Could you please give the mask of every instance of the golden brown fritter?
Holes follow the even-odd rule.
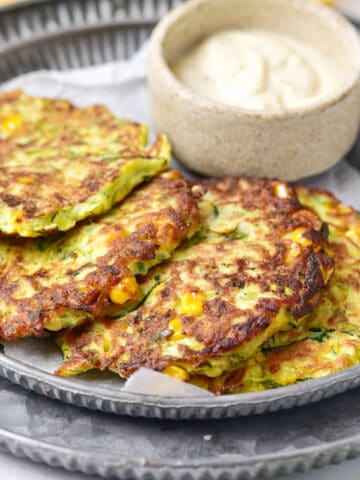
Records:
[[[58,341],[64,353],[66,362],[57,372],[62,375],[77,374],[92,368],[111,369],[126,378],[142,365],[186,380],[195,373],[215,377],[252,355],[260,345],[281,329],[291,328],[288,322],[295,322],[317,305],[322,290],[332,272],[333,262],[323,249],[326,242],[321,232],[322,224],[317,215],[300,205],[292,188],[283,183],[239,178],[207,182],[208,191],[201,202],[203,221],[202,228],[196,236],[177,250],[169,261],[151,270],[141,287],[146,299],[133,311],[116,319],[106,318],[59,335]]]
[[[353,209],[342,204],[330,193],[322,190],[310,190],[297,186],[297,193],[301,202],[318,213],[322,219],[328,221],[329,237],[329,252],[335,259],[335,270],[317,308],[291,329],[277,334],[273,337],[250,359],[233,371],[211,380],[202,376],[193,379],[192,381],[218,394],[265,390],[271,388],[289,385],[313,378],[318,378],[347,368],[360,362],[360,214]]]
[[[79,109],[66,101],[29,97],[18,90],[0,95],[0,232],[7,234],[17,234],[24,237],[36,237],[55,232],[70,230],[79,220],[109,211],[113,205],[125,197],[137,184],[165,169],[170,160],[170,146],[165,136],[159,136],[153,147],[147,148],[147,126],[116,119],[105,107],[100,105]]]
[[[55,331],[78,324],[88,319],[93,319],[105,310],[111,310],[116,303],[117,311],[128,308],[141,295],[135,276],[143,276],[151,266],[166,260],[184,238],[189,238],[194,232],[200,220],[197,201],[186,181],[177,178],[177,172],[167,172],[136,190],[122,202],[105,215],[82,223],[69,232],[44,239],[16,239],[4,237],[0,239],[0,338],[13,339],[30,335],[43,335],[45,329]]]

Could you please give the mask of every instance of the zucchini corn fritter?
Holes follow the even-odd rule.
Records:
[[[144,299],[134,310],[126,314],[120,311],[117,318],[106,317],[78,328],[60,333],[57,340],[62,349],[66,361],[57,373],[61,375],[75,375],[94,368],[111,370],[126,378],[142,365],[185,380],[195,374],[216,377],[232,369],[245,359],[251,357],[259,346],[280,330],[289,329],[318,304],[320,294],[333,270],[333,263],[322,247],[326,244],[322,232],[322,223],[316,214],[303,208],[297,200],[294,190],[284,183],[258,180],[226,179],[207,183],[207,193],[199,203],[203,218],[202,227],[196,236],[178,249],[169,261],[151,270],[140,287]]]
[[[281,332],[272,337],[268,343],[258,350],[257,354],[234,371],[211,380],[203,376],[196,377],[192,381],[219,394],[262,390],[297,383],[308,379],[321,377],[347,368],[360,362],[360,216],[356,211],[343,205],[330,193],[318,190],[309,190],[299,187],[297,192],[302,203],[314,209],[324,221],[328,222],[330,247],[329,252],[335,258],[335,270],[317,308],[291,329],[285,332]]]
[[[117,304],[117,310],[128,307],[140,297],[136,276],[144,276],[149,268],[167,259],[180,242],[194,233],[200,221],[200,216],[196,199],[186,181],[177,178],[177,172],[170,171],[162,174],[135,191],[106,215],[81,223],[65,234],[39,239],[21,239],[2,237],[0,241],[0,337],[8,340],[31,335],[43,335],[45,330],[55,331],[74,326],[86,320],[96,318],[101,312],[110,311]]]
[[[82,109],[76,108],[67,101],[30,97],[18,90],[0,95],[0,232],[27,237],[36,237],[55,232],[69,230],[79,221],[89,216],[102,214],[108,211],[145,179],[153,176],[164,169],[170,161],[170,146],[165,136],[159,136],[155,144],[147,148],[147,126],[116,119],[105,107],[98,105]]]

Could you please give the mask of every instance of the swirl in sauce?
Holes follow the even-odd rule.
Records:
[[[207,38],[192,49],[173,66],[174,73],[179,80],[197,94],[224,104],[259,110],[290,110],[310,104],[334,90],[340,83],[339,76],[333,63],[316,49],[310,45],[295,39],[287,35],[265,30],[231,30],[219,32]]]

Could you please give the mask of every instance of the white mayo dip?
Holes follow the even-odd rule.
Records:
[[[194,92],[200,95],[224,104],[259,110],[273,109],[278,110],[289,110],[310,104],[334,90],[340,83],[340,78],[332,62],[311,45],[299,41],[287,35],[265,30],[242,30],[238,29],[219,32],[207,38],[192,49],[173,66],[173,72],[180,81]]]

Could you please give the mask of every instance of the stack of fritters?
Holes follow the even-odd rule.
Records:
[[[48,331],[56,331],[95,319],[104,312],[111,313],[114,304],[122,304],[128,309],[138,297],[137,276],[145,275],[150,267],[168,258],[183,239],[193,234],[200,220],[196,200],[188,184],[170,172],[148,179],[166,168],[170,160],[170,150],[166,138],[161,136],[151,148],[145,148],[147,131],[145,126],[127,123],[116,119],[103,107],[77,109],[67,102],[26,97],[21,91],[1,96],[0,102],[1,167],[0,181],[3,186],[0,195],[0,227],[3,232],[38,238],[0,237],[1,286],[0,291],[0,336],[8,340],[30,335],[41,335]],[[149,181],[118,204],[134,187],[145,180]],[[64,234],[58,231],[69,229],[77,221],[77,225]],[[57,231],[48,237],[39,236]],[[107,211],[101,216],[93,215]]]
[[[322,223],[317,215],[300,205],[293,189],[284,183],[258,180],[226,179],[206,184],[207,192],[199,203],[203,221],[197,234],[177,250],[169,261],[152,269],[140,285],[144,300],[132,312],[125,314],[120,308],[116,319],[105,317],[79,328],[60,334],[58,341],[67,360],[58,372],[62,375],[76,374],[92,368],[110,369],[126,378],[141,366],[153,368],[185,380],[199,374],[209,377],[216,377],[237,367],[280,330],[286,330],[295,325],[318,304],[323,289],[333,271],[333,262],[324,250],[325,239],[322,233]]]
[[[296,190],[301,202],[318,213],[327,224],[329,232],[329,242],[328,251],[335,259],[335,270],[317,307],[289,330],[279,332],[260,348],[254,356],[231,372],[210,380],[202,376],[194,378],[194,382],[218,394],[256,391],[288,385],[323,376],[345,369],[360,362],[360,215],[351,208],[343,205],[329,192],[317,190],[309,190],[299,186]]]
[[[332,372],[356,363],[360,357],[359,302],[360,221],[353,210],[343,206],[327,193],[294,188],[282,182],[238,178],[217,180],[190,185],[175,172],[166,170],[170,159],[170,149],[166,137],[160,136],[152,147],[146,148],[147,127],[118,120],[104,107],[76,108],[67,102],[27,97],[21,92],[11,92],[0,97],[0,232],[1,283],[0,296],[0,337],[9,340],[31,335],[54,335],[64,354],[65,361],[57,373],[61,375],[75,375],[94,368],[113,371],[126,378],[143,365],[204,387],[218,394],[257,390],[293,383]]]

